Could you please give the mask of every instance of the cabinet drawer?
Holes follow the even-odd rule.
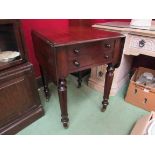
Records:
[[[101,51],[99,52],[89,53],[85,55],[82,55],[78,57],[72,58],[74,59],[69,60],[69,71],[74,71],[79,70],[84,67],[88,67],[89,69],[89,66],[93,65],[91,64],[96,65],[94,64],[98,65],[104,63],[102,62],[107,63],[112,61],[112,55],[113,55],[112,51]]]
[[[142,54],[146,55],[155,56],[155,38],[141,36],[139,35],[135,35],[129,34],[126,39],[125,48],[124,46],[125,54],[136,55]]]
[[[69,60],[73,60],[72,59],[80,56],[89,55],[95,55],[94,53],[98,54],[99,55],[105,51],[110,52],[112,52],[114,47],[114,40],[106,40],[104,41],[98,42],[94,42],[90,44],[91,43],[87,44],[87,43],[80,45],[82,44],[78,45],[74,45],[67,47],[67,52]]]

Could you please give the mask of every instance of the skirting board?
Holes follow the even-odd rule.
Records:
[[[29,125],[35,121],[39,118],[43,116],[44,115],[44,111],[42,107],[43,106],[40,106],[36,108],[27,113],[20,118],[15,120],[15,121],[10,124],[7,125],[0,129],[0,134],[3,135],[12,135],[17,133],[21,130],[25,128],[25,127]]]

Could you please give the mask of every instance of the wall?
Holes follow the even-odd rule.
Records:
[[[65,30],[68,28],[69,24],[76,25],[80,24],[89,26],[95,23],[103,22],[114,21],[123,21],[119,19],[118,20],[108,19],[93,19],[81,20],[75,19],[77,20],[58,19],[23,19],[21,20],[22,28],[24,33],[25,43],[27,48],[28,56],[29,61],[34,65],[34,68],[36,77],[38,77],[40,75],[40,71],[39,68],[38,63],[35,57],[33,47],[31,35],[31,30],[33,29],[37,30],[39,29],[46,28],[50,27],[53,31]],[[122,20],[125,21],[131,21],[129,20]]]
[[[87,26],[91,26],[92,24],[99,23],[109,22],[114,21],[118,21],[129,22],[132,20],[128,19],[70,19],[69,22],[70,25],[78,25]]]
[[[45,29],[49,27],[54,31],[58,31],[63,29],[64,30],[68,28],[68,21],[67,19],[63,20],[59,19],[60,20],[56,19],[51,19],[53,20],[45,19],[22,19],[21,22],[22,27],[24,34],[25,43],[27,48],[28,56],[29,61],[34,65],[34,68],[36,77],[38,77],[40,74],[39,66],[34,54],[33,43],[32,45],[31,30],[33,29],[37,30],[40,29],[45,28]]]
[[[117,21],[128,22],[132,21],[129,19],[92,19],[92,24],[97,23],[101,23],[106,22]]]

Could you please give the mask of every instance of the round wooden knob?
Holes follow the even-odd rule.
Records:
[[[76,54],[80,53],[80,50],[76,49],[74,49],[74,53]]]
[[[109,59],[109,56],[107,55],[104,56],[105,59]]]
[[[105,44],[106,49],[107,48],[111,48],[111,45],[109,44]]]
[[[74,60],[73,63],[76,67],[79,67],[80,65],[80,63],[76,60]]]

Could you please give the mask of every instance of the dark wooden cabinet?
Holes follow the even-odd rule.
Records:
[[[25,45],[23,39],[23,37],[20,26],[20,21],[18,20],[0,20],[0,52],[5,51],[16,51],[20,52],[20,56],[15,59],[14,61],[8,62],[0,62],[0,71],[4,70],[5,69],[9,69],[7,68],[12,67],[16,65],[21,64],[27,61],[27,57],[25,49]]]
[[[16,51],[20,52],[20,56],[19,56],[14,60],[10,62],[0,62],[0,134],[14,134],[16,133],[37,119],[42,116],[43,116],[44,112],[40,102],[39,94],[38,93],[32,65],[27,60],[23,39],[20,27],[20,23],[19,20],[0,20],[0,49],[2,52],[9,51]]]

